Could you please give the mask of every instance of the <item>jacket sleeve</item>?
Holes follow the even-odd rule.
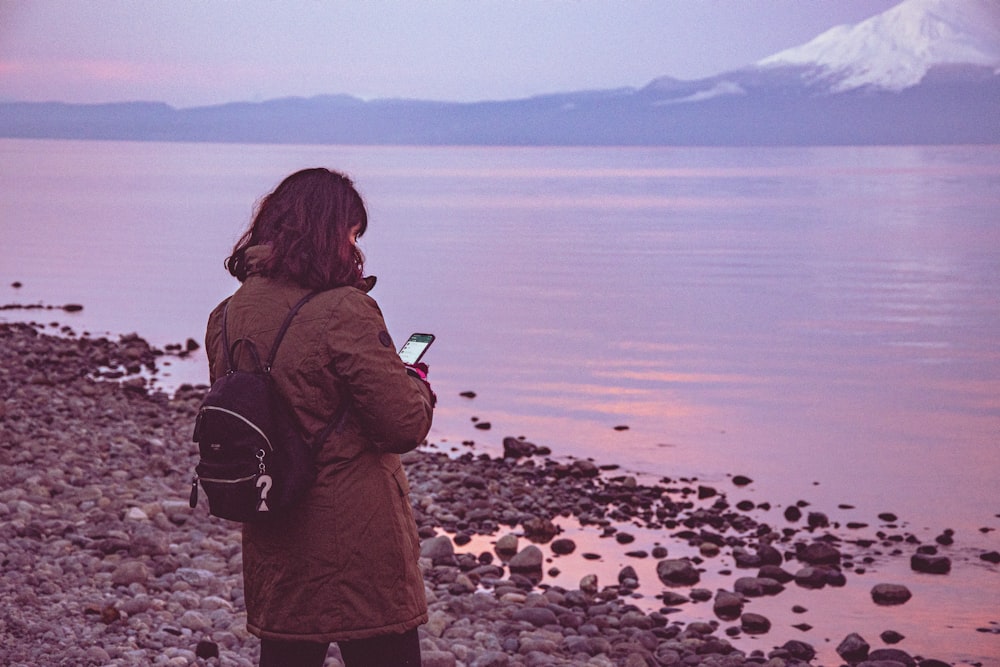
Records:
[[[361,291],[352,291],[344,300],[343,307],[327,329],[331,356],[330,369],[346,386],[351,413],[358,421],[364,433],[380,451],[401,453],[414,449],[423,441],[430,429],[433,411],[429,389],[423,381],[411,376],[398,356],[395,345],[387,331],[382,314],[374,300]]]

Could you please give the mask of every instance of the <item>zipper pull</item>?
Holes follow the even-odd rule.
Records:
[[[192,486],[189,499],[189,506],[193,509],[197,506],[198,498],[198,477],[199,476],[195,475],[192,480]]]

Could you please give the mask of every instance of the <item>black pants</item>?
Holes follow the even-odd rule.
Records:
[[[385,635],[361,640],[343,641],[338,643],[346,667],[420,667],[421,662],[418,632],[416,628],[399,635]],[[323,667],[330,643],[266,640],[261,641],[260,667]]]

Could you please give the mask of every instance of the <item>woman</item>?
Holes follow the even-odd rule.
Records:
[[[259,203],[256,215],[225,264],[243,285],[209,316],[206,339],[212,381],[226,371],[221,331],[223,306],[228,302],[227,326],[230,340],[247,339],[266,354],[285,315],[307,292],[322,290],[299,311],[283,339],[271,372],[305,434],[318,434],[338,414],[338,425],[319,447],[316,459],[318,479],[299,505],[276,521],[243,525],[243,561],[248,630],[261,638],[261,667],[321,667],[331,642],[337,642],[348,667],[420,665],[417,627],[428,619],[422,577],[418,566],[419,542],[409,502],[407,481],[398,456],[422,443],[431,425],[434,396],[426,380],[426,367],[403,366],[375,301],[367,295],[375,279],[363,277],[363,257],[355,243],[367,228],[367,212],[360,196],[347,176],[324,169],[307,169],[291,175]],[[237,356],[236,365],[251,364],[250,355]]]

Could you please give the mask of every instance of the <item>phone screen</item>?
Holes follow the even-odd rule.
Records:
[[[399,352],[400,357],[403,362],[409,364],[417,363],[436,337],[432,334],[420,333],[415,333],[410,336]]]

